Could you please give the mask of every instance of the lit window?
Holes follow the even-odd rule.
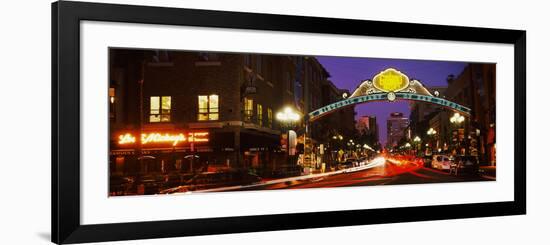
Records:
[[[115,88],[109,88],[109,97],[110,105],[109,110],[110,108],[110,114],[109,114],[111,119],[115,119],[115,115],[116,110],[115,105]]]
[[[110,102],[112,105],[115,101],[115,88],[109,88],[109,96]]]
[[[257,104],[257,114],[258,124],[259,126],[263,126],[263,113],[262,106],[261,104]]]
[[[245,121],[249,121],[252,119],[253,111],[253,100],[248,98],[245,98],[244,101],[244,116]]]
[[[149,121],[152,122],[170,122],[171,118],[171,96],[151,96],[150,99],[150,116]]]
[[[203,95],[199,95],[198,98],[198,115],[197,120],[200,121],[210,121],[219,120],[219,96],[214,94],[209,96]]]
[[[219,99],[218,95],[210,95],[209,98],[209,120],[219,120]]]
[[[267,108],[267,126],[270,128],[272,128],[273,124],[273,113],[271,108]]]

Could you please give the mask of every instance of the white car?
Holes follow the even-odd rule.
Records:
[[[448,156],[444,155],[434,155],[432,158],[431,164],[432,168],[438,169],[441,170],[450,170],[451,164],[450,158]]]

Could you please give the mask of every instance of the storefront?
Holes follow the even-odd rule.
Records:
[[[141,132],[141,137],[137,138],[138,132],[126,131],[114,133],[110,144],[110,171],[115,175],[144,174],[156,173],[181,172],[189,172],[196,171],[203,167],[203,160],[200,156],[213,151],[209,145],[210,137],[210,133],[203,131],[183,132],[185,131],[175,131],[166,132],[152,131],[145,131]]]
[[[140,139],[136,136],[140,132],[124,131],[117,132],[112,135],[110,147],[110,172],[114,175],[136,175],[153,174],[207,172],[224,171],[231,169],[244,169],[261,173],[274,170],[278,162],[284,162],[284,155],[280,150],[278,135],[259,134],[255,132],[242,131],[236,140],[236,131],[210,129],[210,130],[193,131],[183,130],[159,131],[142,131]]]

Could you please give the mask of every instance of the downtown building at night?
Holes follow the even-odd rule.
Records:
[[[492,165],[496,164],[496,73],[496,64],[486,64],[470,63],[456,79],[449,79],[448,89],[445,94],[448,99],[472,108],[472,112],[470,117],[466,117],[464,123],[452,125],[447,117],[446,122],[451,124],[451,128],[459,133],[451,136],[451,141],[457,142],[463,149],[464,154],[478,156],[481,162]]]
[[[112,48],[110,52],[109,90],[110,136],[110,169],[112,174],[123,175],[176,172],[199,172],[241,169],[267,175],[275,171],[283,171],[296,162],[289,162],[281,145],[281,137],[286,131],[276,119],[275,114],[290,105],[303,115],[321,106],[341,99],[344,91],[335,87],[328,79],[330,75],[314,57],[227,53],[170,51],[162,50],[133,50]],[[326,117],[309,127],[312,144],[317,145],[327,141],[333,134],[354,134],[354,108],[350,107]],[[305,134],[305,121],[301,121],[291,127],[299,136]],[[308,152],[315,153],[317,149],[312,145]],[[303,144],[303,137],[298,137],[298,144]],[[300,154],[309,150],[302,147]],[[332,124],[329,128],[322,125]]]
[[[409,136],[406,129],[409,127],[410,122],[409,118],[405,117],[403,113],[395,112],[390,114],[390,116],[387,120],[387,142],[386,144],[388,148],[396,147],[404,138],[410,139],[410,134]]]
[[[496,164],[495,132],[496,128],[495,91],[495,64],[483,64],[469,63],[457,77],[451,76],[447,78],[447,86],[429,88],[433,92],[438,91],[438,96],[466,106],[472,109],[471,115],[465,117],[463,122],[455,123],[451,122],[454,112],[423,103],[413,103],[411,110],[411,129],[414,134],[421,137],[428,146],[430,151],[448,154],[469,155],[478,157],[483,164]],[[430,136],[426,133],[430,128],[434,130],[435,134]]]

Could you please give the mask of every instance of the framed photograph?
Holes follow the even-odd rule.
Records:
[[[62,1],[52,4],[52,241],[60,244],[340,226],[526,214],[526,158],[525,127],[526,31],[405,23],[214,11]]]

